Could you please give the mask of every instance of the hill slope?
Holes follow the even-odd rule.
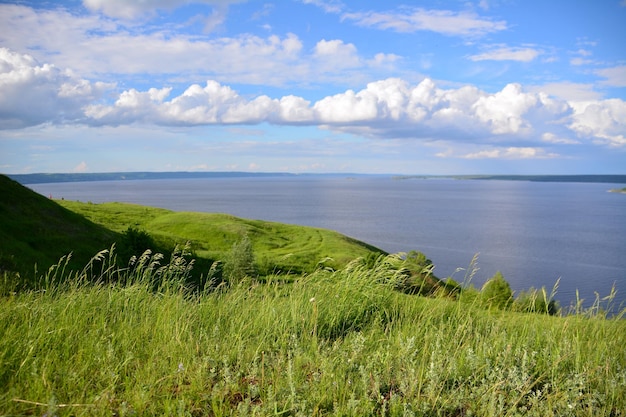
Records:
[[[94,204],[71,201],[59,201],[61,205],[99,224],[118,232],[122,232],[130,226],[147,232],[159,246],[169,248],[190,242],[195,255],[202,259],[222,259],[231,249],[234,244],[246,236],[250,238],[261,274],[270,273],[274,271],[311,272],[321,260],[332,258],[324,264],[333,267],[341,267],[353,259],[373,253],[384,253],[379,249],[331,230],[257,220],[244,219],[226,214],[190,212],[174,212],[169,210],[123,203],[110,203]]]
[[[0,174],[0,271],[16,271],[28,279],[33,279],[35,264],[40,274],[65,255],[72,253],[71,269],[80,269],[100,250],[109,248],[116,241],[118,249],[124,240],[123,234],[130,227],[147,232],[154,241],[154,250],[164,253],[179,245],[191,242],[194,256],[197,260],[196,274],[202,274],[213,260],[223,259],[235,243],[247,235],[252,242],[258,265],[262,274],[278,271],[307,272],[313,271],[321,260],[332,258],[325,265],[339,267],[358,257],[383,251],[330,230],[238,218],[224,214],[178,212],[157,208],[120,203],[91,204],[72,201],[51,200]],[[119,259],[124,264],[128,259]]]
[[[35,264],[41,273],[46,270],[63,256],[72,253],[71,268],[82,268],[91,257],[99,251],[110,246],[120,235],[100,225],[95,224],[76,213],[69,210],[10,179],[0,174],[0,271],[6,270],[18,272],[28,279],[33,278]]]

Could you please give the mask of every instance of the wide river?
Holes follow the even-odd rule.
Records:
[[[613,286],[617,289],[616,306],[626,302],[626,195],[606,192],[612,188],[622,188],[623,184],[575,183],[552,183],[517,181],[433,179],[395,179],[388,177],[303,176],[267,177],[137,180],[35,184],[27,185],[42,195],[94,203],[118,201],[165,208],[180,211],[221,212],[241,217],[274,221],[332,229],[390,252],[417,250],[425,253],[436,265],[435,274],[441,278],[451,276],[458,281],[463,281],[473,258],[476,254],[478,269],[471,282],[478,288],[499,269],[515,291],[545,286],[549,293],[560,278],[557,298],[564,307],[576,302],[576,291],[588,306],[597,296],[608,296]]]

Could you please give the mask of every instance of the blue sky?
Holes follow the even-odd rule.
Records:
[[[148,171],[222,171],[438,174],[539,174],[626,173],[626,0],[568,0],[382,1],[286,0],[275,1],[215,0],[114,0],[20,1],[0,3],[0,173]]]

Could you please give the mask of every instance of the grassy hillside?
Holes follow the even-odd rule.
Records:
[[[127,272],[133,278],[120,285],[92,285],[79,278],[45,291],[24,292],[0,297],[0,413],[4,415],[111,416],[177,415],[184,416],[506,416],[626,416],[626,321],[593,314],[561,317],[483,309],[467,301],[410,296],[394,290],[393,282],[397,272],[392,255],[371,266],[357,261],[336,272],[323,269],[299,277],[289,286],[274,279],[264,283],[246,283],[206,293],[188,293],[180,284],[180,274],[170,274],[156,293],[151,285],[155,272],[145,266]]]
[[[0,174],[0,271],[18,271],[24,278],[33,275],[36,264],[42,273],[63,256],[73,252],[70,267],[82,268],[91,257],[100,250],[108,247],[120,236],[107,228],[93,223],[82,216],[59,205],[53,201],[40,195],[12,180]]]
[[[131,227],[146,233],[153,239],[154,251],[166,253],[191,241],[192,255],[197,259],[194,275],[205,274],[213,261],[224,259],[234,244],[248,236],[252,242],[259,273],[264,274],[278,271],[299,273],[313,271],[319,262],[328,259],[325,265],[337,268],[358,257],[381,251],[366,244],[329,230],[244,219],[222,214],[175,212],[164,209],[119,203],[93,204],[49,199],[4,176],[0,176],[0,271],[17,271],[26,279],[34,278],[34,265],[38,266],[39,274],[43,273],[63,256],[72,253],[70,268],[81,269],[92,256],[116,243],[119,252],[125,244],[125,232]],[[129,259],[118,259],[124,265]]]
[[[95,204],[67,201],[58,201],[62,206],[116,232],[122,232],[130,226],[135,227],[148,233],[160,246],[172,248],[176,245],[182,245],[189,241],[194,255],[206,259],[223,259],[233,246],[245,236],[250,238],[261,274],[271,273],[272,271],[311,272],[321,260],[328,259],[324,265],[337,268],[358,257],[365,256],[372,252],[383,252],[378,249],[330,230],[239,218],[225,214],[186,212],[175,212],[163,209],[120,203],[109,203]]]

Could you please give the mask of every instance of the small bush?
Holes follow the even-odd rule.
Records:
[[[150,235],[146,232],[131,226],[122,233],[122,239],[119,245],[118,253],[122,261],[125,261],[134,256],[140,256],[147,250],[155,250],[155,243]]]
[[[538,290],[532,287],[527,291],[522,291],[514,301],[512,306],[515,311],[536,313],[554,315],[558,314],[559,310],[558,302],[547,295],[545,288]]]
[[[484,284],[481,290],[481,304],[487,308],[508,309],[513,302],[513,294],[509,284],[504,278],[501,272],[499,270],[495,275]]]
[[[231,284],[239,282],[247,278],[256,277],[256,273],[255,258],[252,243],[248,236],[246,235],[239,241],[234,243],[224,262],[224,274],[226,278]]]

